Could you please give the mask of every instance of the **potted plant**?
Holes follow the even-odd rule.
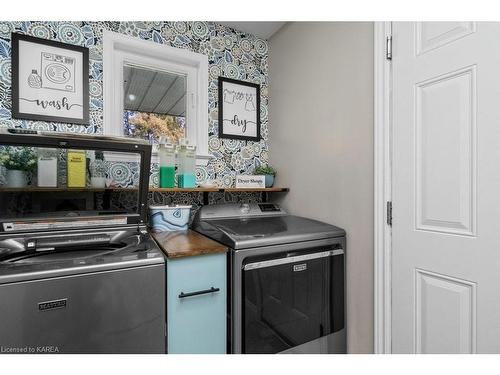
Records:
[[[30,148],[18,148],[7,146],[0,153],[0,165],[4,167],[7,170],[6,175],[6,187],[17,188],[27,187],[27,178],[26,173],[35,170],[37,165],[37,157],[34,151]]]
[[[257,175],[264,175],[265,177],[265,186],[266,188],[271,187],[273,186],[276,173],[275,169],[269,165],[264,165],[256,168],[254,174]]]

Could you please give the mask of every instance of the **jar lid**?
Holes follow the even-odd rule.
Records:
[[[175,148],[173,143],[171,143],[168,137],[164,136],[160,136],[159,140],[158,145],[160,148],[164,148],[172,150]]]

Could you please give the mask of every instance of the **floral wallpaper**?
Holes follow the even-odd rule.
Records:
[[[103,126],[103,83],[102,38],[104,29],[163,44],[186,49],[207,55],[209,62],[209,91],[208,96],[209,128],[209,151],[215,156],[206,166],[198,166],[196,172],[197,181],[214,180],[221,187],[233,187],[235,175],[242,173],[252,173],[256,166],[268,162],[268,45],[266,41],[249,34],[239,32],[225,26],[209,22],[44,22],[21,21],[23,22],[0,22],[0,126],[15,127],[68,132],[101,133]],[[89,126],[11,119],[11,46],[10,41],[12,32],[16,32],[88,47],[90,59],[89,63],[90,121]],[[258,142],[218,139],[217,84],[219,75],[261,84],[261,132],[262,140]],[[152,166],[151,185],[157,184],[156,166]],[[128,179],[125,163],[119,167],[125,168],[123,179]],[[225,196],[226,200],[240,200],[240,198]],[[182,201],[187,203],[185,196]]]

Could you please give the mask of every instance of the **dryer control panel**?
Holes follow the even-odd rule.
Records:
[[[223,219],[230,218],[266,217],[273,216],[283,216],[287,214],[279,205],[271,203],[233,203],[229,204],[204,205],[198,212],[196,216],[197,220]]]
[[[259,203],[258,206],[260,208],[261,212],[281,212],[281,208],[277,205],[272,203]]]

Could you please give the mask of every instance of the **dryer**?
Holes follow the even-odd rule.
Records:
[[[288,214],[276,204],[268,203],[228,204],[205,206],[200,209],[195,218],[194,225],[195,230],[231,248],[228,254],[228,280],[230,300],[228,306],[228,349],[233,353],[346,353],[345,284],[345,254],[346,244],[344,229],[315,220]]]

